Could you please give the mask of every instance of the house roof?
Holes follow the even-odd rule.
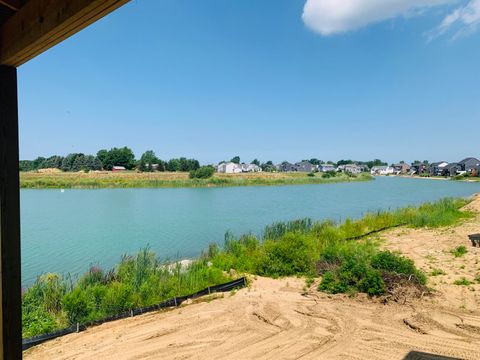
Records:
[[[457,163],[461,164],[465,164],[468,161],[472,160],[477,162],[480,163],[480,160],[476,158],[472,157],[467,157],[469,158],[466,158],[462,160],[459,162]]]

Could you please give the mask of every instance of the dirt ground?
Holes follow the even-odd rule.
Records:
[[[276,280],[260,277],[253,279],[251,287],[212,301],[201,302],[170,311],[153,313],[100,325],[78,334],[69,335],[38,346],[24,353],[25,359],[266,359],[404,359],[412,350],[463,359],[480,359],[480,284],[473,279],[480,273],[480,248],[473,248],[466,234],[480,233],[480,196],[467,206],[479,214],[458,226],[437,230],[398,229],[381,234],[385,248],[398,250],[414,260],[418,266],[430,274],[435,268],[446,274],[429,277],[429,285],[434,289],[435,295],[411,302],[383,304],[379,301],[360,296],[352,298],[342,295],[327,295],[315,291],[315,284],[305,292],[305,280],[294,278]],[[460,245],[465,245],[469,252],[462,257],[456,257],[449,251]],[[465,286],[452,283],[463,278],[476,283]]]

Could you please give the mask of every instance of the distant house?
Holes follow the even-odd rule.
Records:
[[[222,173],[241,173],[242,171],[242,166],[239,164],[238,164],[231,162],[221,162],[217,167],[217,172]]]
[[[297,171],[297,169],[296,165],[292,164],[288,162],[283,162],[277,166],[278,170],[282,172],[292,172]]]
[[[429,174],[433,176],[440,176],[444,174],[444,170],[448,165],[450,163],[443,161],[439,162],[431,163],[428,169]]]
[[[301,172],[312,172],[317,169],[316,168],[315,165],[311,164],[312,163],[305,161],[303,161],[295,164],[296,170],[296,171]]]
[[[236,173],[257,172],[261,172],[262,170],[260,167],[254,164],[249,164],[241,163],[243,164],[238,164],[231,162],[222,162],[224,163],[220,163],[217,167],[217,172],[222,173],[232,173],[230,174]]]
[[[262,170],[263,169],[259,166],[255,164],[243,164],[245,163],[241,164],[242,172],[261,172]]]
[[[411,165],[410,174],[413,175],[419,175],[428,173],[428,167],[427,165],[423,163],[418,162],[416,163],[412,163]]]
[[[322,172],[326,172],[335,171],[337,170],[335,166],[332,164],[320,164],[318,168],[319,171]]]
[[[458,163],[449,163],[444,169],[442,175],[445,176],[455,176],[462,172],[462,165]]]
[[[396,173],[399,174],[406,174],[410,172],[411,167],[409,164],[405,163],[401,162],[403,163],[394,164],[393,167]]]
[[[355,174],[359,174],[362,172],[363,168],[360,166],[356,164],[348,164],[344,166],[344,172],[346,173]]]
[[[464,171],[470,173],[475,169],[478,169],[476,168],[480,167],[480,160],[476,158],[471,157],[464,159],[457,163],[462,167],[461,171]]]
[[[126,171],[126,168],[123,166],[113,166],[112,168],[112,172],[117,172]]]
[[[372,175],[389,175],[394,174],[395,170],[393,167],[387,166],[374,166],[376,167],[372,167],[371,171],[370,171]]]

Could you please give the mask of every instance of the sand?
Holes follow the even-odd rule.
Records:
[[[480,249],[471,247],[467,234],[480,232],[480,196],[468,206],[478,213],[475,218],[454,227],[436,230],[416,230],[400,228],[380,234],[386,248],[400,251],[414,260],[418,266],[428,272],[435,268],[441,269],[445,274],[428,278],[435,295],[418,300],[387,304],[359,295],[353,298],[343,295],[329,295],[316,292],[314,283],[310,289],[305,289],[305,281],[297,278],[280,279],[252,278],[252,287],[230,294],[220,295],[218,299],[191,304],[181,308],[163,312],[157,312],[104,324],[78,334],[71,334],[35,347],[23,353],[26,359],[274,359],[404,359],[412,350],[463,359],[480,359],[480,284],[465,286],[453,285],[454,281],[464,277],[472,281],[480,270]],[[456,259],[449,251],[460,244],[468,247],[468,254]]]

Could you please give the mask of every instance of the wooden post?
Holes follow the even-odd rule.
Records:
[[[18,120],[17,85],[17,77],[16,68],[8,66],[0,65],[0,226],[1,276],[0,291],[2,302],[0,314],[0,335],[1,346],[0,359],[9,360],[22,359],[21,324],[21,303],[20,220],[19,171]]]

